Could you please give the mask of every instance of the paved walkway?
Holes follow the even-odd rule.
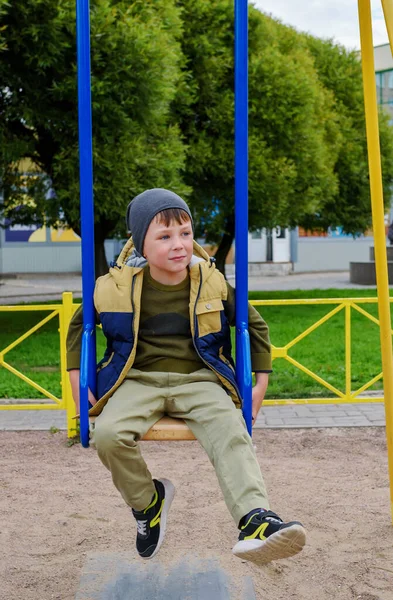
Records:
[[[16,304],[26,302],[35,302],[61,299],[62,291],[72,291],[76,297],[81,297],[81,276],[77,274],[43,274],[41,275],[19,275],[13,278],[0,276],[0,304]],[[335,288],[342,289],[346,288],[374,290],[376,288],[349,283],[349,271],[342,271],[338,272],[314,273],[297,273],[285,276],[249,277],[249,290],[254,291],[269,291],[301,289],[305,290],[318,288],[323,289]],[[234,277],[229,277],[230,284],[234,285]]]
[[[63,292],[68,291],[73,292],[76,297],[81,297],[81,276],[78,274],[43,274],[41,275],[19,275],[16,277],[2,277],[0,274],[0,304],[5,305],[11,305],[29,302],[36,302],[56,300],[60,300]]]
[[[385,426],[385,415],[383,403],[360,403],[358,404],[324,404],[269,406],[263,408],[257,420],[255,427],[276,429],[289,428],[306,428],[372,426]],[[57,410],[0,410],[0,430],[18,431],[29,430],[49,430],[54,427],[62,430],[66,429],[66,416],[65,411]]]

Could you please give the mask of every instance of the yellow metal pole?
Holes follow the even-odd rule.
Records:
[[[387,29],[390,46],[393,55],[393,0],[381,0],[382,5]]]
[[[67,415],[67,425],[68,437],[73,437],[77,434],[75,417],[76,413],[75,405],[72,396],[71,386],[66,368],[66,339],[69,325],[73,315],[73,296],[71,292],[66,292],[62,294],[62,306],[60,312],[60,326],[59,330],[60,336],[60,351],[61,373],[62,397]]]
[[[393,523],[393,360],[389,292],[384,215],[383,195],[377,102],[375,78],[374,55],[370,0],[358,0],[364,95],[370,183],[375,254],[377,288],[380,326],[380,333],[384,389],[388,462],[390,486],[391,516]]]
[[[345,310],[345,323],[344,327],[345,343],[345,393],[346,399],[350,399],[351,395],[351,305],[346,303]]]

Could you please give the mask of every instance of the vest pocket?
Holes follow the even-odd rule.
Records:
[[[218,298],[214,299],[208,300],[199,300],[196,307],[196,312],[198,324],[198,332],[200,338],[206,335],[220,332],[222,327],[221,322],[221,313],[224,309],[222,300]]]

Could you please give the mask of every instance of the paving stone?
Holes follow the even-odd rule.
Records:
[[[327,418],[339,416],[343,416],[343,417],[347,416],[346,412],[344,410],[336,409],[337,410],[332,410],[327,412],[327,413],[319,413],[312,415],[315,417],[321,417],[325,414]]]
[[[22,431],[25,430],[49,430],[52,426],[62,430],[67,429],[66,416],[66,411],[62,410],[0,410],[0,430]]]
[[[294,408],[294,412],[297,416],[302,417],[316,416],[315,415],[315,413],[312,413],[308,407],[300,407],[300,406],[295,409]]]
[[[291,418],[285,418],[283,419],[284,423],[284,425],[295,425],[299,427],[303,427],[305,425],[314,424],[315,426],[316,422],[316,418],[315,417],[307,418],[298,418],[295,417]]]
[[[335,411],[322,411],[314,413],[312,415],[313,418],[327,418],[331,417],[335,415]],[[342,412],[344,411],[339,411]],[[344,415],[345,417],[345,412]]]
[[[279,410],[275,409],[270,409],[270,407],[265,407],[267,408],[262,408],[261,413],[266,416],[273,417],[280,417],[281,413]]]
[[[280,418],[267,418],[266,421],[266,425],[269,426],[283,426],[284,424],[284,420]]]
[[[335,424],[335,420],[334,417],[330,416],[328,417],[318,417],[316,420],[318,425],[326,426],[333,425]]]
[[[261,412],[260,412],[258,416],[257,417],[257,423],[258,421],[260,422],[264,422],[268,417]],[[273,418],[275,418],[274,416]]]
[[[363,428],[365,427],[376,426],[369,423],[356,423],[352,422],[344,423],[340,423],[338,420],[337,422],[334,426],[334,427],[341,428],[348,428],[361,427]]]
[[[367,419],[372,422],[376,421],[380,421],[381,420],[385,421],[384,415],[367,415]]]
[[[335,405],[330,405],[326,404],[318,405],[312,404],[314,405],[309,405],[310,411],[313,413],[327,412],[333,410],[334,410]]]
[[[370,425],[370,421],[367,418],[363,417],[338,417],[333,420],[338,424],[343,425],[352,423],[356,425]]]

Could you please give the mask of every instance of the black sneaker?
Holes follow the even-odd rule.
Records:
[[[244,519],[244,524],[240,528],[241,532],[239,536],[239,540],[233,549],[233,553],[240,558],[254,562],[258,565],[262,565],[272,561],[289,557],[294,555],[300,552],[304,546],[306,541],[305,530],[301,523],[294,521],[285,524],[274,512],[261,509],[255,509],[248,514]]]
[[[156,488],[156,492],[153,497],[152,501],[148,507],[142,511],[136,511],[132,509],[133,514],[137,522],[137,532],[136,547],[140,556],[145,559],[150,559],[157,553],[163,541],[165,535],[167,515],[175,493],[175,487],[169,480],[165,479],[157,480],[153,479]]]

